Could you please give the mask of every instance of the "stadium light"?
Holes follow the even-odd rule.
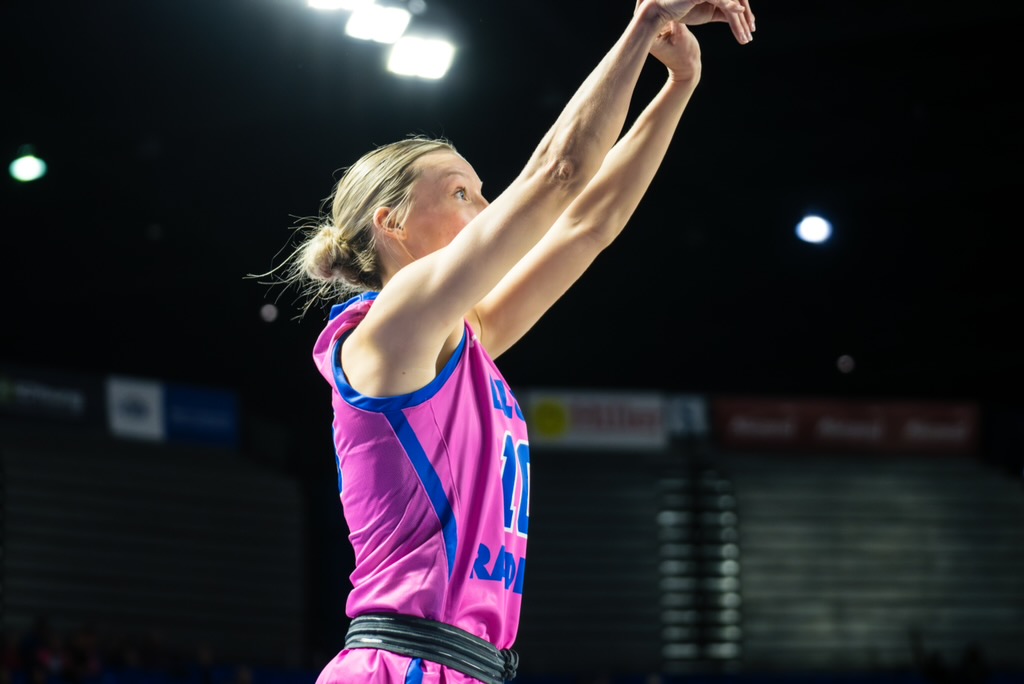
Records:
[[[18,150],[18,157],[9,164],[9,172],[12,178],[20,182],[29,182],[37,180],[46,175],[47,169],[47,165],[45,161],[35,156],[34,152],[31,146],[24,146]]]
[[[808,215],[801,220],[797,226],[796,231],[799,238],[803,241],[816,244],[820,244],[828,241],[832,235],[832,225],[828,220],[820,216],[814,215]]]
[[[444,40],[408,36],[400,39],[392,47],[387,66],[388,70],[395,74],[433,80],[441,79],[451,66],[455,52],[455,46]]]
[[[380,43],[393,44],[401,38],[409,24],[411,19],[411,14],[408,10],[397,7],[384,7],[372,4],[356,9],[350,16],[345,27],[345,33],[351,37],[363,40],[369,40]]]

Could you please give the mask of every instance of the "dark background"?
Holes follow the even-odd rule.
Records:
[[[432,0],[413,25],[436,21],[461,45],[453,69],[443,82],[418,82],[392,76],[384,70],[385,48],[343,36],[344,14],[316,13],[299,0],[117,0],[58,4],[13,0],[0,5],[2,159],[6,165],[28,143],[49,163],[49,175],[34,184],[0,181],[4,289],[0,363],[95,374],[135,376],[235,390],[241,402],[247,449],[305,475],[320,557],[312,572],[311,622],[324,626],[323,649],[338,642],[347,557],[330,453],[330,390],[314,369],[310,352],[325,316],[316,310],[299,321],[293,293],[271,290],[244,276],[275,266],[297,219],[315,214],[343,168],[372,147],[414,133],[449,137],[476,168],[492,198],[514,177],[573,91],[617,37],[633,10],[630,0],[575,2]],[[704,57],[703,79],[659,175],[625,233],[522,342],[499,361],[509,382],[517,387],[631,389],[689,393],[976,401],[1015,426],[1018,441],[1002,448],[1019,475],[1019,395],[1023,374],[1018,241],[1023,111],[1019,71],[1022,4],[878,3],[759,0],[755,42],[739,46],[724,25],[697,27]],[[835,224],[835,240],[819,247],[798,242],[793,226],[808,211],[824,212]],[[642,105],[662,84],[661,66],[653,62],[636,90]],[[267,301],[280,304],[281,317],[267,324],[258,313]],[[837,359],[846,353],[856,359],[853,373],[839,373]]]
[[[752,45],[737,45],[725,25],[699,26],[705,74],[661,172],[625,233],[520,345],[501,359],[508,381],[517,386],[629,388],[692,392],[888,397],[1015,402],[1022,377],[1016,202],[1021,185],[1022,109],[1017,65],[1021,4],[794,2],[766,0],[754,5],[759,29]],[[249,415],[273,415],[298,430],[322,430],[329,390],[313,369],[309,351],[324,318],[317,310],[298,322],[292,293],[273,291],[244,276],[271,268],[298,218],[315,214],[341,169],[373,146],[414,133],[448,136],[475,166],[492,198],[512,179],[571,93],[627,24],[632,2],[528,2],[433,0],[412,25],[443,24],[461,48],[444,82],[412,82],[384,71],[385,47],[348,39],[341,30],[346,13],[316,13],[298,0],[196,0],[49,4],[21,0],[3,4],[3,150],[9,160],[27,143],[49,163],[50,174],[35,184],[1,181],[5,291],[1,359],[9,363],[141,376],[237,389]],[[815,247],[796,240],[793,227],[806,211],[823,211],[836,225],[833,242]],[[661,67],[653,60],[637,90],[644,102],[661,84]],[[272,325],[261,321],[259,308],[277,300],[283,313]],[[846,353],[856,359],[853,373],[839,373],[835,361]]]

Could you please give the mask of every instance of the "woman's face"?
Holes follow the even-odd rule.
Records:
[[[420,175],[412,186],[409,206],[403,226],[405,234],[405,246],[413,257],[419,258],[445,246],[475,217],[489,204],[482,194],[482,183],[469,163],[459,155],[446,151],[438,151],[427,154],[416,162]]]

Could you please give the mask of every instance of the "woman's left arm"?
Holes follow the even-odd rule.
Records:
[[[598,173],[541,240],[474,309],[477,331],[488,352],[495,358],[517,342],[585,271],[599,254],[621,233],[647,190],[663,160],[681,117],[700,79],[701,62],[699,44],[686,27],[672,21],[661,34],[652,52],[668,69],[668,80],[625,134],[608,153]]]

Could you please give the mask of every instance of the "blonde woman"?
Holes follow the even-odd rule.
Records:
[[[374,149],[348,168],[334,190],[332,215],[303,233],[304,240],[280,267],[285,281],[306,289],[307,305],[335,304],[314,348],[314,361],[333,391],[333,429],[341,501],[356,559],[346,611],[351,620],[344,649],[323,668],[318,684],[431,682],[500,684],[514,677],[518,657],[513,650],[525,580],[531,466],[528,433],[521,409],[494,361],[520,339],[624,228],[656,173],[701,74],[700,47],[686,25],[726,21],[740,44],[750,42],[755,20],[747,0],[642,0],[617,41],[575,93],[510,186],[490,203],[475,170],[448,141],[413,137]],[[622,131],[633,90],[650,53],[667,68],[666,83],[623,136]]]

